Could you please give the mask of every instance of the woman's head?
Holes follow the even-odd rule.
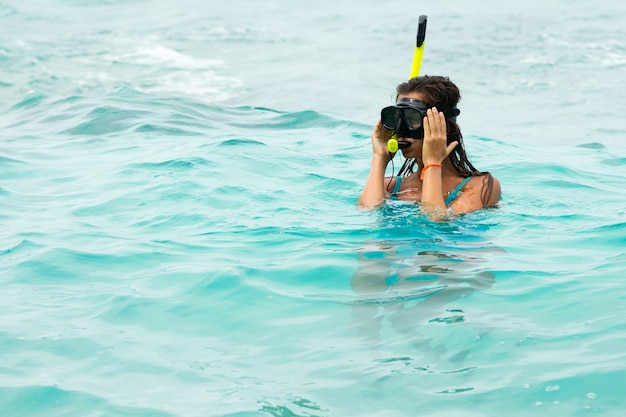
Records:
[[[426,76],[416,77],[397,85],[396,92],[398,96],[413,93],[420,93],[425,99],[425,101],[429,106],[434,107],[442,111],[456,107],[461,98],[459,89],[448,77],[436,76]]]
[[[425,76],[416,77],[409,80],[398,85],[396,89],[397,97],[404,96],[408,96],[418,94],[423,101],[427,103],[430,107],[435,107],[440,111],[444,111],[452,109],[456,107],[461,98],[460,92],[458,88],[448,77],[423,75]],[[455,169],[460,175],[465,177],[478,174],[478,172],[469,161],[465,152],[460,127],[452,118],[446,118],[447,140],[448,144],[458,140],[458,144],[449,157],[450,161]],[[405,175],[412,171],[416,161],[414,161],[405,166]]]

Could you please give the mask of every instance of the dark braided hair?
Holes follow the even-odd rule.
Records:
[[[440,111],[451,109],[456,107],[461,98],[459,89],[448,77],[423,75],[409,80],[398,85],[396,89],[397,95],[404,95],[415,92],[422,94],[429,107],[435,107]],[[493,176],[488,172],[478,171],[470,162],[465,151],[461,130],[456,121],[446,117],[447,144],[458,141],[457,145],[448,157],[457,173],[464,178],[472,176],[485,176],[486,185],[481,194],[481,199],[485,207],[490,199],[493,187]],[[414,172],[418,160],[412,159],[407,159],[401,168],[398,175],[407,176]]]

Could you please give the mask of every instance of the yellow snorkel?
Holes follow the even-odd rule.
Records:
[[[418,21],[418,25],[416,41],[411,69],[409,79],[411,79],[419,76],[424,50],[427,19],[427,15],[420,15]],[[392,154],[398,151],[399,148],[397,136],[394,132],[387,144],[388,150]]]
[[[416,43],[411,70],[410,74],[409,79],[419,76],[424,50],[427,19],[427,15],[422,15],[419,17]]]

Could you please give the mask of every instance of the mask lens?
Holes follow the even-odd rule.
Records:
[[[409,128],[412,130],[418,130],[422,125],[423,117],[421,112],[416,109],[410,108],[405,108],[404,111],[405,118]]]
[[[394,130],[398,120],[400,116],[400,109],[395,107],[392,106],[381,109],[381,117],[382,123],[385,128],[389,130]]]

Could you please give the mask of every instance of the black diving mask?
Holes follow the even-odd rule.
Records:
[[[383,126],[388,130],[392,130],[400,137],[410,137],[416,139],[421,139],[424,137],[423,120],[426,116],[427,110],[432,107],[422,101],[410,98],[399,98],[394,106],[385,107],[381,111],[381,118]],[[456,121],[456,117],[460,114],[460,110],[455,107],[454,108],[443,111],[445,117]]]

